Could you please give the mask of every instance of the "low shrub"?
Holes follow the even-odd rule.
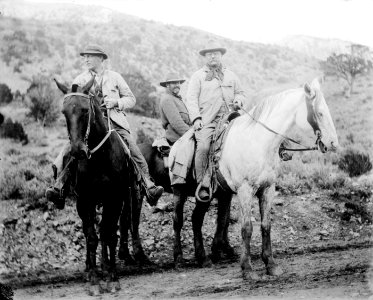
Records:
[[[354,177],[359,176],[368,172],[372,169],[372,163],[371,163],[369,155],[353,149],[347,149],[341,156],[338,162],[338,167],[342,170],[346,172],[347,172],[350,177]]]
[[[24,130],[23,126],[18,121],[14,122],[9,118],[7,118],[4,123],[0,126],[0,137],[9,138],[11,138],[23,142],[23,144],[27,144],[28,142],[28,137]]]
[[[39,201],[44,195],[46,187],[51,184],[52,178],[52,172],[49,164],[46,164],[42,156],[28,153],[23,153],[19,155],[13,152],[13,155],[7,157],[1,161],[0,174],[0,200],[20,199],[24,199],[31,202]]]

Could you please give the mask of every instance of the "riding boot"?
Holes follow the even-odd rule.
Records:
[[[210,169],[208,168],[205,172],[203,177],[200,189],[198,193],[198,196],[200,200],[205,201],[209,201],[211,197],[210,193],[211,183],[211,178]]]
[[[71,170],[73,159],[70,159],[66,166],[57,177],[57,167],[54,165],[52,165],[53,172],[56,179],[54,185],[50,186],[46,189],[45,195],[47,200],[53,202],[56,207],[61,210],[64,209],[65,203],[65,199],[68,193],[71,181]]]
[[[164,190],[162,186],[156,186],[152,180],[148,177],[147,176],[145,177],[146,191],[147,199],[148,203],[152,206],[156,206],[159,199],[162,195]]]

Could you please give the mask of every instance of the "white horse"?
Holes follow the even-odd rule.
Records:
[[[327,105],[320,89],[319,81],[315,78],[309,87],[306,83],[304,89],[289,90],[268,98],[250,111],[255,121],[248,115],[244,115],[236,120],[227,137],[220,161],[220,170],[231,189],[237,193],[233,197],[233,201],[238,201],[240,208],[240,217],[242,237],[242,243],[241,266],[244,276],[257,277],[252,269],[250,257],[250,243],[253,227],[251,221],[251,208],[254,197],[259,199],[261,219],[262,243],[262,258],[266,266],[268,275],[278,275],[282,273],[281,269],[275,262],[272,254],[270,234],[270,211],[276,179],[276,172],[279,162],[278,150],[284,135],[292,128],[296,126],[306,133],[310,132],[319,136],[317,144],[322,152],[326,152],[327,148],[335,150],[338,145],[338,140],[335,128]],[[282,135],[276,135],[257,122],[258,121]]]
[[[321,91],[319,82],[315,78],[309,87],[308,83],[302,88],[288,90],[268,98],[261,102],[248,113],[236,118],[227,136],[219,163],[219,169],[233,193],[233,201],[237,201],[240,206],[240,214],[242,241],[241,266],[244,278],[259,278],[252,268],[250,254],[250,243],[253,227],[251,221],[251,210],[253,199],[258,197],[261,217],[262,245],[262,258],[266,266],[267,274],[272,275],[278,275],[282,273],[281,268],[275,263],[272,253],[270,233],[270,213],[276,179],[276,170],[280,161],[278,151],[280,145],[288,131],[297,126],[306,134],[310,133],[316,137],[317,148],[324,153],[329,149],[334,150],[338,147],[338,140],[335,128],[327,105]],[[218,252],[230,250],[227,234],[228,220],[231,195],[222,197],[222,193],[218,188],[217,196],[219,204],[218,208],[226,211],[218,211],[217,227],[212,248],[212,256],[220,257]],[[201,228],[205,212],[207,211],[206,204],[197,201],[196,207],[193,213],[193,225],[196,258],[201,264],[206,258],[202,241]],[[175,186],[176,192],[174,196],[176,204],[174,222],[175,235],[174,256],[176,261],[181,257],[180,232],[182,225],[182,207],[186,197],[183,193],[183,189]],[[173,147],[171,153],[177,151],[177,147]],[[181,221],[181,226],[176,223]]]

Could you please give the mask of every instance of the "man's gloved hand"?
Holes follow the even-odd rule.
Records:
[[[104,103],[107,109],[110,109],[118,106],[118,99],[109,98],[105,98],[104,101]]]
[[[193,127],[195,131],[198,131],[202,129],[203,125],[203,123],[201,119],[196,119],[193,123]]]
[[[235,99],[233,102],[233,108],[236,112],[237,111],[242,108],[243,104],[241,100],[239,99]]]

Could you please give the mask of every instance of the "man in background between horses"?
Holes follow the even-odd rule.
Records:
[[[148,197],[148,201],[151,205],[155,205],[157,201],[161,196],[163,192],[163,188],[159,186],[155,186],[153,182],[150,178],[148,167],[146,162],[143,156],[131,134],[129,125],[125,115],[125,109],[129,109],[135,105],[136,99],[123,78],[119,73],[105,69],[103,63],[108,57],[101,47],[97,45],[89,45],[84,51],[79,54],[84,57],[87,70],[75,78],[72,85],[76,85],[82,87],[88,83],[94,75],[94,82],[90,90],[93,95],[98,95],[98,99],[102,99],[103,103],[110,112],[110,117],[114,128],[129,147],[130,153],[145,181]],[[56,186],[48,189],[47,193],[59,192]]]
[[[191,124],[188,110],[179,93],[181,84],[185,82],[185,80],[180,78],[175,74],[169,74],[165,81],[160,82],[160,86],[165,87],[165,91],[162,95],[160,101],[160,114],[162,125],[165,130],[165,136],[168,143],[171,147],[185,132],[187,132],[192,124]]]
[[[226,53],[226,49],[222,47],[214,41],[210,41],[208,46],[201,50],[199,54],[203,56],[205,61],[205,65],[191,76],[188,88],[186,103],[195,132],[196,143],[195,166],[197,183],[202,185],[198,195],[201,200],[208,200],[209,196],[208,189],[210,185],[211,175],[208,169],[208,154],[214,131],[218,121],[223,115],[233,110],[237,110],[242,107],[245,97],[238,77],[231,71],[222,65],[222,56]]]

